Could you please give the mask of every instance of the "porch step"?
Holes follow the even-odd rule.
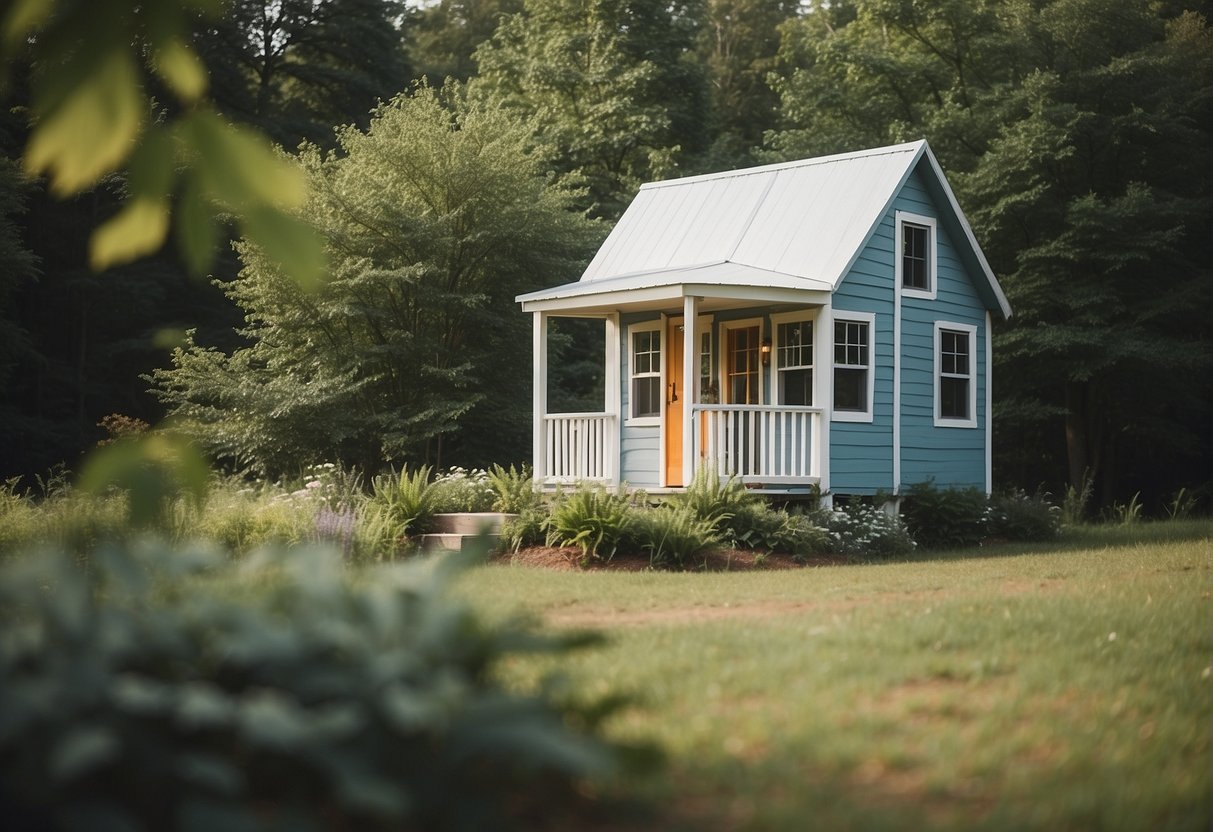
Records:
[[[501,529],[505,522],[518,515],[492,512],[478,513],[447,513],[434,515],[432,519],[434,532],[421,536],[421,548],[425,551],[462,551],[482,534],[486,535],[491,544],[495,544],[500,536]]]

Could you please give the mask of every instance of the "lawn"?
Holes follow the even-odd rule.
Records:
[[[555,627],[596,628],[609,634],[608,645],[585,652],[559,667],[585,692],[630,692],[636,700],[607,726],[614,737],[655,741],[667,753],[664,771],[625,785],[647,797],[654,813],[626,821],[627,828],[732,830],[869,829],[1208,829],[1210,825],[1211,524],[1151,524],[1070,532],[1060,544],[920,556],[911,562],[748,573],[555,572],[496,564],[464,576],[460,590],[491,616],[527,613]],[[554,668],[530,661],[511,664],[509,672],[521,685]]]

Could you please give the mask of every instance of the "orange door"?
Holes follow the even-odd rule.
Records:
[[[665,481],[667,486],[684,486],[682,471],[683,449],[683,399],[687,392],[684,387],[683,370],[684,346],[683,320],[670,318],[667,324],[666,345],[665,466]]]

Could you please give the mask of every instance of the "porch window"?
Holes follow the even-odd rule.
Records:
[[[761,333],[759,325],[726,327],[727,336],[726,345],[725,389],[728,404],[761,404],[760,373],[760,341]]]
[[[779,404],[798,406],[812,406],[813,399],[813,321],[806,319],[797,319],[781,321],[772,315],[772,321],[776,331],[776,352],[775,356],[777,372],[776,387]]]
[[[934,299],[936,294],[936,222],[934,218],[902,212],[897,212],[897,225],[900,255],[897,263],[898,281],[904,295]]]
[[[871,364],[871,335],[875,317],[869,314],[851,313],[845,317],[839,312],[835,317],[834,330],[834,402],[833,407],[836,419],[843,421],[872,421],[873,376]]]
[[[937,426],[976,427],[976,386],[973,372],[975,353],[976,327],[970,325],[936,322],[935,329],[935,421]]]
[[[661,322],[630,327],[630,355],[629,360],[630,374],[629,383],[630,419],[655,419],[660,417],[662,400],[661,367]]]

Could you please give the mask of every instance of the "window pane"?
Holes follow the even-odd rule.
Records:
[[[867,408],[867,370],[836,368],[834,372],[834,410],[866,412]]]
[[[903,285],[908,288],[929,290],[928,263],[929,229],[925,227],[906,224],[903,227]]]
[[[969,419],[969,380],[964,378],[944,377],[940,379],[940,414],[942,418],[953,419]]]
[[[812,406],[812,369],[794,369],[792,370],[781,370],[779,374],[780,392],[780,400],[783,404],[795,406]]]
[[[812,323],[808,321],[798,321],[778,325],[778,347],[779,351],[778,362],[780,367],[811,366],[813,362],[813,348]]]
[[[660,398],[661,392],[659,375],[633,379],[632,392],[632,415],[636,418],[660,415]]]

